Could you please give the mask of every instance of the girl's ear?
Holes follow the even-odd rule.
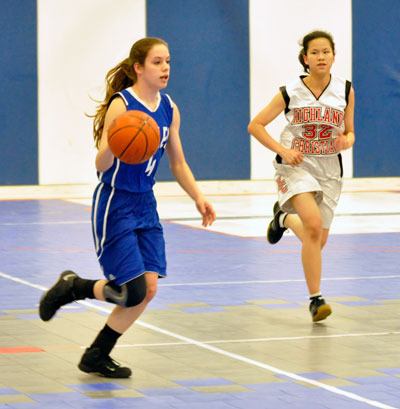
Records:
[[[140,74],[143,70],[143,67],[138,63],[134,63],[133,66],[133,68],[136,74]]]

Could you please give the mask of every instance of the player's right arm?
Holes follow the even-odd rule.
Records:
[[[297,165],[302,162],[303,158],[302,153],[292,149],[287,149],[278,142],[266,131],[265,127],[275,119],[285,109],[286,105],[285,100],[280,92],[274,96],[274,97],[267,106],[262,109],[251,121],[248,126],[248,132],[256,138],[261,144],[282,157],[287,164],[293,165]]]
[[[98,172],[104,172],[108,170],[112,165],[114,160],[114,156],[111,151],[108,144],[108,128],[115,118],[126,111],[126,106],[121,97],[115,97],[112,101],[106,113],[104,125],[101,139],[99,145],[98,151],[96,156],[95,165]]]

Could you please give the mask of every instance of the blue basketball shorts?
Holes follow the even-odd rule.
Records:
[[[147,272],[155,272],[161,277],[166,277],[166,263],[164,235],[157,211],[157,205],[153,191],[141,193],[134,193],[115,189],[101,182],[94,191],[92,207],[92,229],[95,247],[99,262],[105,276],[109,281],[113,280],[117,285],[121,285]]]

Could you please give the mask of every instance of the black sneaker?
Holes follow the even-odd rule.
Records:
[[[267,239],[270,244],[276,244],[282,237],[287,228],[284,228],[280,227],[279,223],[279,219],[280,215],[284,213],[281,209],[278,202],[275,202],[274,206],[273,207],[273,212],[274,216],[272,220],[269,224],[267,231]]]
[[[78,366],[80,370],[86,373],[93,373],[104,377],[111,378],[129,378],[132,373],[131,369],[127,367],[123,367],[117,362],[108,356],[102,356],[99,348],[87,348],[84,353]]]
[[[309,307],[309,310],[311,314],[313,322],[315,322],[323,320],[327,318],[332,312],[330,305],[326,303],[324,299],[321,297],[316,297],[311,300]]]
[[[75,300],[76,299],[73,293],[73,283],[74,279],[78,277],[77,274],[72,271],[64,271],[60,276],[56,283],[43,295],[40,301],[39,308],[39,314],[40,318],[44,321],[49,321],[55,314],[60,307]]]

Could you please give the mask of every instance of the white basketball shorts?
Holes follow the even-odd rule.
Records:
[[[301,164],[296,166],[281,164],[274,160],[274,166],[276,170],[275,179],[278,189],[278,199],[281,209],[288,213],[296,213],[291,203],[291,198],[298,194],[308,192],[315,192],[315,199],[320,209],[324,229],[329,229],[333,220],[335,209],[338,203],[342,188],[342,167],[338,156],[320,157],[310,157],[306,156]]]

